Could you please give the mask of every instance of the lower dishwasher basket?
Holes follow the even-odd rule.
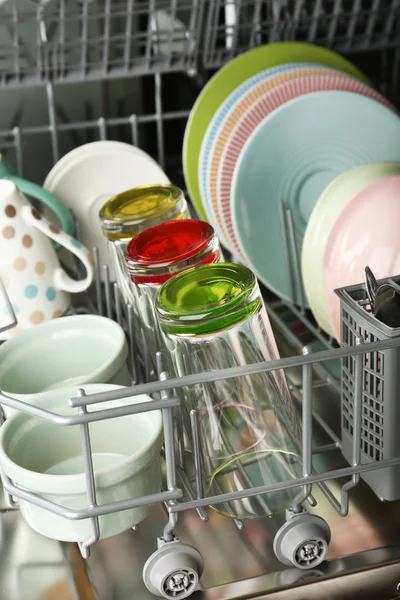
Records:
[[[0,589],[11,600],[61,600],[64,588],[54,587],[38,592],[44,569],[54,573],[68,564],[68,600],[120,600],[152,597],[142,585],[141,569],[149,591],[167,598],[185,598],[195,590],[205,562],[199,592],[203,600],[226,600],[250,597],[280,599],[317,598],[390,600],[399,596],[400,528],[397,502],[381,504],[362,479],[370,485],[400,468],[400,456],[376,454],[366,459],[362,373],[368,356],[397,351],[399,340],[371,338],[357,328],[348,346],[336,349],[307,314],[302,297],[287,303],[267,296],[267,308],[284,356],[298,353],[290,358],[176,380],[169,378],[160,355],[157,381],[144,382],[141,374],[149,357],[139,355],[140,337],[131,307],[124,306],[117,287],[112,286],[96,262],[97,280],[95,299],[76,309],[113,317],[124,327],[129,343],[133,386],[112,398],[157,392],[152,408],[163,410],[166,487],[158,496],[145,497],[117,505],[97,506],[91,454],[84,456],[89,505],[83,510],[72,512],[48,502],[2,476],[8,507],[1,507],[0,552]],[[81,0],[32,3],[25,10],[14,0],[0,2],[0,91],[5,95],[30,88],[29,98],[39,98],[45,123],[23,120],[23,102],[0,129],[0,150],[15,164],[19,175],[39,179],[71,147],[93,140],[117,139],[144,146],[154,155],[173,181],[182,184],[181,138],[194,98],[211,72],[245,50],[263,43],[294,40],[319,44],[349,55],[393,102],[397,101],[400,57],[398,0],[269,0],[265,1],[171,0],[152,2]],[[196,413],[191,414],[194,477],[185,465],[182,440],[173,426],[172,411],[179,403],[173,392],[186,384],[284,368],[294,396],[301,406],[303,426],[302,477],[294,482],[284,482],[273,489],[292,485],[302,487],[291,510],[277,523],[270,519],[248,524],[218,516],[207,508],[211,502],[226,504],[244,495],[255,497],[272,489],[259,488],[205,498],[196,477],[197,461]],[[18,497],[70,519],[90,519],[93,535],[76,552],[76,545],[59,545],[27,531],[16,510]],[[154,516],[135,532],[127,532],[116,539],[99,540],[98,516],[155,501]],[[341,386],[337,363],[352,364],[351,435],[343,434],[343,446],[337,431]],[[109,401],[108,393],[71,399],[83,411],[72,418],[81,427],[85,447],[89,442],[87,405]],[[295,248],[282,204],[283,226],[287,243],[288,276],[301,282]],[[121,79],[144,93],[143,112],[118,95]],[[88,87],[99,82],[92,107],[83,102],[68,115],[70,95],[60,92],[74,85],[74,95],[82,100]],[[3,404],[54,422],[59,419],[0,395]],[[40,155],[42,174],[31,167],[31,154]],[[105,101],[98,115],[95,108],[100,93]],[[127,415],[145,407],[127,405]],[[397,492],[378,493],[382,497],[397,497]],[[174,83],[183,85],[183,94],[178,94]],[[37,143],[46,140],[41,152],[37,152]],[[350,398],[342,394],[343,408]],[[168,95],[168,85],[173,92],[173,103]],[[112,409],[103,416],[112,419]],[[342,449],[348,465],[339,456]]]
[[[152,593],[168,598],[186,598],[196,589],[203,570],[203,558],[194,546],[181,543],[175,535],[179,514],[189,509],[196,509],[201,520],[208,521],[206,507],[223,503],[229,515],[229,503],[241,498],[257,497],[270,492],[297,487],[301,488],[290,510],[286,510],[286,519],[274,536],[273,546],[275,554],[281,563],[301,569],[316,569],[326,557],[331,534],[328,524],[317,514],[310,514],[303,506],[306,502],[318,513],[313,491],[316,485],[340,516],[346,516],[349,511],[349,492],[360,482],[360,476],[400,464],[400,457],[366,462],[362,460],[361,447],[363,389],[362,385],[364,357],[374,352],[379,352],[400,346],[399,338],[363,343],[362,337],[356,337],[354,345],[313,352],[305,345],[301,356],[297,356],[172,379],[164,368],[162,352],[158,353],[158,380],[144,383],[140,372],[149,372],[146,364],[150,357],[142,356],[137,352],[138,326],[132,306],[124,306],[116,283],[113,292],[105,269],[105,282],[101,285],[99,278],[94,286],[97,294],[92,310],[116,319],[126,331],[130,347],[134,385],[128,388],[89,395],[77,390],[77,396],[70,399],[70,407],[79,408],[79,413],[69,416],[58,415],[1,394],[1,403],[60,426],[81,425],[82,442],[88,503],[87,508],[76,510],[67,509],[16,485],[2,472],[2,481],[8,506],[16,508],[18,498],[68,519],[89,519],[91,524],[91,536],[79,545],[82,556],[88,559],[91,546],[100,539],[99,516],[142,506],[164,503],[169,516],[162,537],[158,537],[158,547],[145,564],[143,574],[145,584]],[[245,375],[282,369],[289,370],[297,367],[301,369],[301,380],[296,389],[301,398],[302,422],[302,477],[271,485],[260,486],[210,497],[203,493],[200,474],[201,469],[197,414],[195,409],[190,411],[192,455],[194,464],[194,477],[190,476],[184,462],[185,448],[179,425],[174,427],[174,408],[181,404],[174,390],[186,386]],[[166,471],[166,488],[158,494],[101,505],[96,504],[96,489],[88,423],[98,418],[86,409],[91,405],[133,396],[141,394],[157,394],[158,398],[149,403],[130,404],[122,408],[107,408],[102,411],[102,420],[119,416],[154,410],[162,410],[164,432],[164,451]],[[314,457],[340,448],[340,441],[326,422],[315,413],[313,406],[313,386],[321,388],[321,380],[315,377],[313,368],[328,374],[328,382],[333,379],[323,364],[336,359],[345,361],[350,356],[354,362],[352,465],[329,471],[317,471]],[[318,446],[313,443],[314,420],[328,438],[328,442]],[[336,498],[325,482],[345,478],[340,487],[340,500]],[[270,303],[270,314],[277,322],[281,318]],[[100,277],[100,267],[94,250],[95,272]],[[243,529],[243,523],[235,519],[236,528]]]

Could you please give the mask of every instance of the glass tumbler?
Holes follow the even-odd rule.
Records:
[[[99,215],[101,221],[103,233],[108,240],[110,253],[116,274],[116,278],[124,300],[128,304],[133,304],[134,300],[127,276],[124,261],[124,252],[129,241],[139,233],[160,223],[173,220],[186,219],[189,215],[187,203],[182,192],[178,187],[168,184],[150,185],[137,187],[119,194],[108,200],[101,209]]]
[[[162,349],[162,342],[154,308],[155,298],[160,286],[177,273],[197,265],[218,262],[221,258],[221,252],[218,240],[211,225],[202,221],[189,219],[185,219],[177,221],[171,221],[153,227],[144,231],[131,240],[125,251],[125,263],[127,272],[130,279],[137,312],[144,332],[148,350],[151,358],[151,368],[155,367],[156,352]]]
[[[291,399],[283,370],[274,371],[197,384],[183,388],[186,409],[197,412],[204,490],[208,496],[291,480],[300,474],[299,454],[301,441],[301,425]],[[156,298],[156,313],[165,342],[179,376],[239,366],[279,358],[274,337],[255,276],[248,268],[234,264],[220,263],[197,267],[176,275],[162,286]],[[291,505],[299,487],[214,506],[216,510],[235,518],[255,518],[280,512]]]

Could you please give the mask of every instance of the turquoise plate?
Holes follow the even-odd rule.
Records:
[[[379,161],[400,160],[400,120],[395,112],[374,100],[360,95],[341,91],[321,91],[292,100],[275,111],[260,124],[247,141],[238,159],[232,183],[231,208],[235,232],[242,250],[256,274],[263,283],[283,299],[291,299],[290,284],[280,220],[280,200],[284,201],[293,214],[297,252],[300,258],[305,229],[314,206],[324,189],[336,176],[356,166]],[[299,292],[297,288],[295,301],[299,302]]]

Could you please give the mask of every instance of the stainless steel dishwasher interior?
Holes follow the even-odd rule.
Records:
[[[351,492],[351,507],[348,517],[340,517],[318,487],[314,486],[313,492],[318,504],[315,509],[307,508],[326,519],[332,530],[328,561],[316,569],[306,572],[291,568],[285,569],[277,560],[272,549],[273,538],[285,515],[246,522],[243,530],[239,531],[232,520],[209,509],[209,522],[203,523],[195,511],[181,513],[176,533],[182,542],[192,544],[201,552],[206,564],[201,582],[203,589],[192,597],[198,600],[230,600],[234,598],[309,599],[338,599],[356,598],[384,600],[399,597],[395,588],[400,581],[400,536],[400,502],[381,502],[363,481]],[[158,505],[137,530],[100,541],[94,545],[90,559],[85,562],[81,557],[77,546],[48,540],[35,533],[23,521],[18,511],[6,509],[3,503],[1,513],[0,598],[6,600],[148,600],[154,598],[142,583],[142,567],[156,547],[156,539],[162,532],[167,513]],[[314,403],[318,410],[338,435],[340,406],[338,395],[323,381],[317,379]],[[347,465],[338,450],[331,450],[314,457],[314,467],[319,471],[331,470]],[[300,323],[292,320],[289,326],[303,345],[310,342],[309,333]],[[279,329],[275,329],[282,356],[300,352],[283,339]],[[294,396],[301,382],[300,372],[291,371],[290,380]],[[316,444],[328,443],[326,434],[316,428]],[[330,490],[338,493],[340,481],[328,483]]]

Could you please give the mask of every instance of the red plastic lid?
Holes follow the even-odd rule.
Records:
[[[210,255],[205,251],[214,238],[214,231],[211,225],[203,221],[188,219],[165,222],[145,230],[133,238],[127,246],[125,255],[133,281],[140,278],[140,282],[163,283],[179,270],[169,273],[164,269],[189,260],[199,254],[199,264],[218,261],[219,255],[219,246],[217,246],[218,256],[214,250]],[[191,265],[182,265],[183,268],[187,268]],[[158,276],[155,281],[156,271]]]
[[[198,220],[177,220],[160,224],[146,230],[134,237],[128,245],[126,251],[127,258],[135,264],[142,266],[165,266],[179,262],[195,255],[208,245],[209,241],[214,235],[214,230],[209,224]]]

